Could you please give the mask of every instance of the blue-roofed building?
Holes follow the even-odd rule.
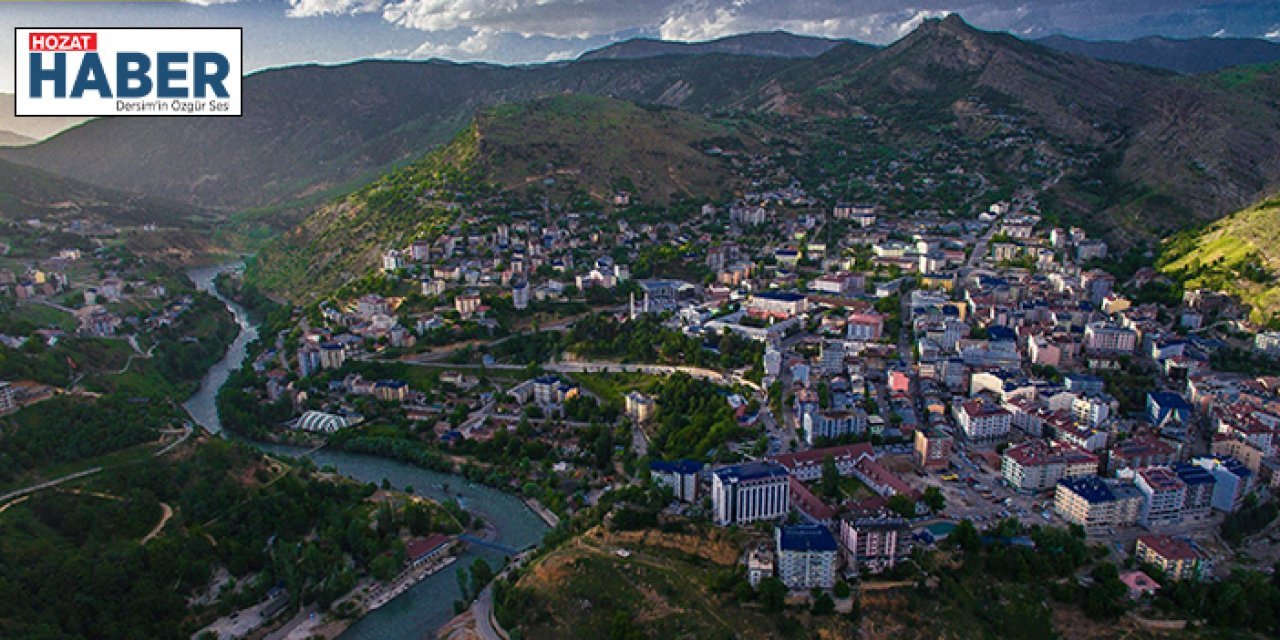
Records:
[[[775,537],[778,578],[791,590],[827,589],[834,586],[836,577],[837,544],[833,535],[826,527],[814,524],[777,527]]]
[[[1240,460],[1230,457],[1201,457],[1192,459],[1191,463],[1201,467],[1212,473],[1216,481],[1213,496],[1212,507],[1225,512],[1234,512],[1242,506],[1245,498],[1253,488],[1254,474]]]
[[[997,325],[993,325],[988,328],[988,340],[995,342],[1012,342],[1016,341],[1016,335],[1014,331],[1007,327]]]
[[[1191,421],[1192,415],[1192,407],[1180,394],[1169,392],[1148,392],[1146,406],[1146,415],[1153,425],[1161,429],[1162,433],[1181,439],[1178,434],[1185,436],[1185,432]]]
[[[676,499],[686,502],[693,502],[698,498],[699,475],[703,468],[703,462],[685,459],[676,461],[651,460],[649,464],[650,474],[655,484],[671,488]]]
[[[1054,510],[1068,522],[1080,525],[1088,532],[1097,533],[1109,527],[1132,525],[1139,520],[1144,502],[1143,495],[1131,483],[1110,483],[1095,475],[1064,478],[1055,487]]]
[[[774,462],[751,462],[717,469],[712,472],[712,498],[715,523],[725,526],[762,520],[771,520],[783,518],[790,510],[789,493],[789,475],[786,467]]]
[[[1182,509],[1182,520],[1200,520],[1210,515],[1216,482],[1214,475],[1208,470],[1198,465],[1179,461],[1170,465],[1172,470],[1186,486],[1186,492]]]

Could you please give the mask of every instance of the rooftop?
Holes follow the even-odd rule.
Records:
[[[742,464],[729,466],[717,469],[712,472],[720,478],[722,482],[731,483],[766,478],[780,477],[784,478],[788,476],[788,472],[786,468],[776,462],[750,462]]]
[[[1168,560],[1195,560],[1201,556],[1187,541],[1166,535],[1146,534],[1138,537],[1137,541],[1153,550],[1158,555]]]
[[[818,552],[835,552],[837,548],[836,541],[828,529],[819,525],[793,525],[780,527],[778,537],[778,542],[780,549],[785,551]]]

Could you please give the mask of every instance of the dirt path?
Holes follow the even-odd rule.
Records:
[[[145,544],[159,535],[167,523],[172,517],[174,513],[173,509],[166,503],[161,502],[160,505],[162,509],[162,516],[160,520],[150,532],[140,540],[140,544]]]

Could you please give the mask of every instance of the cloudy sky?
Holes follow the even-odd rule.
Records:
[[[617,40],[645,36],[694,41],[753,31],[781,29],[798,33],[855,39],[873,43],[888,43],[906,34],[924,18],[956,12],[978,27],[1035,37],[1058,33],[1092,39],[1127,39],[1146,35],[1280,38],[1280,3],[1275,0],[1206,1],[1202,0],[843,0],[191,0],[87,3],[82,1],[20,2],[0,0],[0,92],[13,90],[13,27],[238,26],[244,27],[246,69],[310,62],[335,62],[368,57],[430,58],[507,63],[530,63],[569,58]]]

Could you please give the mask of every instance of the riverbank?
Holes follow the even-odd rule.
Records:
[[[535,506],[499,489],[475,482],[460,475],[379,456],[334,449],[243,440],[248,444],[270,455],[309,458],[320,467],[330,466],[340,474],[361,482],[381,485],[384,481],[401,491],[413,486],[414,493],[441,502],[456,500],[486,525],[483,537],[505,548],[524,549],[538,544],[550,528],[548,524],[559,520],[542,505]],[[419,640],[433,634],[454,616],[453,603],[463,597],[456,578],[443,566],[417,580],[356,621],[317,615],[314,619],[305,611],[278,629],[271,637],[298,637],[303,631],[346,640]],[[193,421],[213,434],[224,435],[215,400],[219,390],[246,359],[248,345],[258,338],[258,327],[245,309],[216,290],[214,282],[218,274],[242,267],[239,263],[191,270],[188,274],[199,289],[207,291],[229,308],[241,330],[223,358],[208,371],[196,394],[184,404]],[[494,566],[501,566],[508,555],[497,548],[471,543],[449,563],[465,568],[481,557]]]

